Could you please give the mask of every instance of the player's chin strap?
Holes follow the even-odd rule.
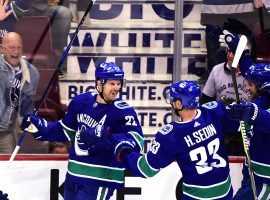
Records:
[[[180,117],[179,112],[183,110],[184,108],[183,104],[181,109],[179,109],[174,107],[172,102],[171,105],[173,109],[175,114]],[[179,99],[178,98],[178,100],[179,100]]]
[[[100,97],[108,104],[113,103],[111,102],[106,101],[106,99],[104,97],[103,93],[103,89],[104,85],[103,87],[104,84],[102,84],[102,89],[101,93],[98,89],[98,85],[96,83],[96,89]]]

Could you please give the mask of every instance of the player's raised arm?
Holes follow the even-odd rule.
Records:
[[[31,133],[35,138],[36,139],[42,141],[55,141],[59,142],[68,141],[74,140],[76,132],[77,121],[76,118],[73,113],[74,113],[74,106],[77,110],[78,109],[80,108],[76,105],[77,100],[76,96],[71,102],[65,115],[63,119],[59,121],[52,122],[48,122],[44,119],[36,115],[30,114],[32,115],[26,115],[23,119],[21,124],[21,128],[22,130],[26,130]]]
[[[221,34],[219,38],[220,46],[228,48],[234,53],[236,52],[236,49],[240,40],[240,37],[236,34],[235,33],[224,30],[222,36]],[[239,65],[241,73],[245,76],[245,72],[254,64],[249,54],[250,52],[250,50],[247,46],[246,48],[243,52],[241,57],[239,61]]]

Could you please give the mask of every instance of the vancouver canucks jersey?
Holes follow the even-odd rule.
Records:
[[[99,124],[109,127],[112,134],[122,134],[123,136],[134,140],[136,144],[136,150],[139,151],[143,148],[143,138],[141,126],[137,118],[137,115],[133,108],[125,102],[119,99],[110,104],[100,104],[96,102],[96,98],[97,94],[91,93],[85,93],[75,97],[70,103],[67,112],[64,117],[60,122],[56,122],[49,124],[49,127],[46,132],[44,139],[51,141],[60,141],[71,140],[72,143],[69,155],[69,161],[68,166],[67,179],[74,182],[81,183],[98,185],[106,187],[118,188],[123,187],[124,179],[124,168],[121,163],[115,161],[114,152],[114,145],[105,146],[106,151],[97,155],[88,154],[88,152],[80,148],[79,141],[80,132],[90,127],[94,127]]]
[[[265,155],[268,155],[269,152],[270,153],[269,149],[270,143],[270,131],[269,121],[265,123],[261,123],[262,120],[259,119],[258,122],[261,125],[255,125],[251,127],[251,131],[250,132],[249,130],[247,135],[250,142],[249,150],[251,161],[252,167],[254,171],[254,176],[256,184],[257,183],[263,183],[270,184],[270,157]],[[264,94],[253,100],[252,102],[259,106],[257,108],[265,110],[269,108],[270,108],[270,99],[268,94]],[[244,166],[247,167],[247,165]]]
[[[160,129],[157,133],[155,139],[152,144],[151,150],[143,156],[136,153],[128,153],[123,155],[122,159],[126,164],[131,173],[144,177],[150,177],[155,175],[160,169],[165,167],[174,161],[178,163],[183,175],[183,199],[232,199],[232,192],[231,181],[229,173],[229,167],[228,156],[224,147],[223,131],[236,131],[239,126],[238,122],[227,119],[225,107],[219,102],[214,101],[205,104],[197,110],[197,115],[193,120],[185,122],[177,121],[171,122]]]

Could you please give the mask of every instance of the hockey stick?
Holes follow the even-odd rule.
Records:
[[[243,52],[244,51],[247,44],[247,37],[243,35],[240,38],[235,54],[232,64],[231,68],[231,72],[234,89],[235,91],[236,101],[239,105],[240,101],[236,77],[236,69],[238,65],[240,59]],[[247,138],[246,132],[245,125],[244,121],[240,121],[240,128],[242,139],[244,149],[247,159],[248,168],[251,180],[251,185],[254,197],[255,200],[259,199],[258,198],[257,195],[255,182],[253,169],[252,169],[249,151],[249,142]]]
[[[50,88],[55,78],[57,77],[63,63],[66,58],[71,47],[84,21],[89,12],[96,0],[90,0],[89,4],[78,26],[63,54],[47,86],[39,102],[37,107],[35,108],[34,113],[36,115],[39,109],[45,100],[49,91]],[[23,140],[27,133],[27,132],[28,131],[24,130],[13,152],[9,160],[8,166],[10,167],[11,164],[19,150]]]

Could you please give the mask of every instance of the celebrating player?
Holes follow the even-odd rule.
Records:
[[[248,53],[248,49],[246,49],[240,59],[240,70],[248,81],[248,85],[247,88],[253,104],[247,103],[233,105],[231,110],[235,112],[233,116],[237,119],[237,117],[241,120],[245,120],[250,122],[254,121],[257,115],[258,109],[262,109],[264,110],[270,108],[270,65],[267,63],[254,64],[251,59]],[[249,150],[252,168],[254,171],[254,175],[258,199],[266,200],[270,198],[270,158],[264,154],[268,151],[270,144],[270,132],[264,130],[270,130],[263,125],[265,129],[261,130],[259,126],[254,124],[248,132]],[[237,192],[234,198],[236,200],[253,199],[250,176],[249,177],[246,162],[243,168],[243,178],[240,189]],[[239,37],[235,34],[224,30],[225,35],[221,36],[221,42],[225,42],[234,53],[239,41]]]
[[[180,117],[179,121],[174,121],[164,126],[157,132],[150,151],[143,155],[133,150],[132,144],[130,145],[129,141],[116,140],[115,154],[118,161],[122,161],[126,167],[132,174],[146,178],[151,177],[158,173],[161,169],[176,161],[182,172],[183,176],[183,200],[190,199],[232,199],[233,194],[229,172],[228,156],[225,150],[223,140],[223,131],[236,131],[239,125],[236,121],[232,121],[227,118],[226,110],[222,103],[215,101],[204,104],[202,107],[198,107],[201,91],[198,85],[192,81],[180,81],[171,85],[167,100],[171,105],[176,115]]]
[[[135,151],[139,152],[143,146],[143,141],[142,130],[138,120],[137,115],[133,108],[125,102],[117,97],[118,93],[125,84],[124,73],[116,64],[112,63],[103,63],[96,67],[96,89],[98,94],[88,92],[77,96],[70,102],[67,113],[62,120],[48,124],[45,120],[35,115],[25,116],[20,128],[30,131],[37,140],[56,141],[72,141],[72,143],[69,154],[68,169],[65,182],[64,200],[104,199],[108,199],[112,196],[115,189],[123,187],[124,179],[124,169],[123,164],[115,161],[114,154],[114,147],[108,140],[102,140],[102,133],[107,131],[106,127],[110,127],[110,133],[119,135],[132,143]]]

